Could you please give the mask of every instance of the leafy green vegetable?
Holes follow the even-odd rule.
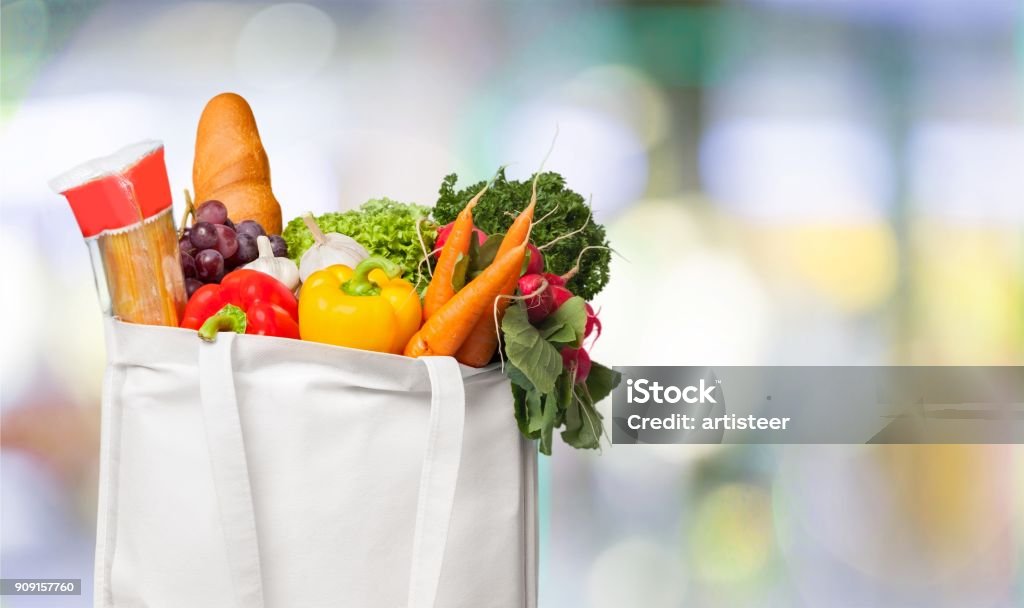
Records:
[[[527,390],[513,381],[511,385],[513,396],[515,416],[521,434],[530,439],[537,439],[529,430],[529,421],[530,417],[526,400]]]
[[[540,453],[551,455],[553,430],[564,425],[561,437],[567,444],[580,449],[597,449],[604,432],[602,415],[596,410],[595,403],[606,397],[621,379],[619,373],[594,362],[586,382],[578,385],[564,364],[557,344],[579,344],[582,340],[587,314],[582,298],[574,297],[560,307],[561,315],[553,314],[538,328],[531,326],[523,303],[508,307],[502,325],[507,357],[506,372],[511,381],[517,425],[524,436],[539,441]]]
[[[585,385],[590,398],[594,404],[606,398],[621,381],[621,374],[596,362],[592,362],[592,366]]]
[[[421,287],[425,287],[429,280],[423,250],[432,251],[438,225],[428,220],[429,208],[415,204],[398,202],[385,198],[369,200],[357,210],[326,213],[316,218],[316,222],[324,232],[336,232],[349,236],[366,248],[371,255],[380,255],[402,266],[404,270],[403,277]],[[307,249],[313,244],[313,238],[300,216],[289,222],[282,234],[288,246],[289,257],[298,262]]]
[[[475,239],[470,240],[472,245],[470,252],[474,257],[471,264],[468,275],[470,279],[476,278],[480,274],[493,262],[504,238],[504,234],[491,234],[484,243],[477,248]]]
[[[563,441],[578,449],[594,449],[599,447],[601,438],[604,433],[602,416],[594,405],[608,396],[621,380],[620,374],[594,361],[585,384],[574,386],[571,401],[566,405],[565,422],[565,429],[561,434]]]
[[[468,281],[467,275],[469,270],[469,266],[471,262],[471,255],[465,255],[460,252],[454,266],[451,283],[454,291],[457,292],[461,290]],[[477,248],[477,244],[473,241],[470,245],[470,254]]]
[[[566,187],[564,178],[555,172],[545,172],[538,177],[536,218],[547,218],[532,228],[531,241],[541,247],[557,238],[583,228],[579,233],[556,242],[544,251],[547,272],[562,274],[574,267],[581,252],[588,246],[608,246],[604,227],[594,222],[589,207],[582,196]],[[528,203],[531,197],[533,176],[524,181],[507,180],[504,169],[500,169],[490,187],[473,210],[474,223],[488,234],[505,233],[515,217]],[[567,282],[568,289],[588,301],[600,292],[608,282],[610,255],[609,249],[590,249],[583,254],[579,272]],[[470,199],[484,187],[483,181],[460,190],[455,189],[457,175],[452,174],[445,177],[439,191],[439,198],[433,212],[434,219],[442,225],[454,220]]]
[[[524,306],[516,305],[508,307],[502,322],[502,330],[504,335],[506,352],[510,364],[523,374],[531,387],[544,394],[554,391],[556,380],[562,371],[563,363],[559,351],[542,337],[539,331],[529,323],[527,312]]]
[[[552,447],[553,429],[558,425],[559,407],[558,399],[556,394],[547,394],[542,396],[541,405],[541,409],[537,417],[531,419],[531,425],[535,425],[535,429],[531,426],[531,430],[537,430],[540,435],[540,452],[550,456]]]
[[[479,276],[493,261],[505,235],[498,234],[489,236],[483,245],[479,244],[476,238],[471,238],[468,254],[464,257],[461,253],[457,260],[453,271],[452,284],[454,291],[457,292],[463,288],[465,284]]]
[[[566,345],[577,346],[582,343],[584,337],[587,318],[586,305],[583,299],[578,296],[574,296],[565,302],[542,322],[539,329],[541,335],[545,340],[558,345]]]
[[[562,415],[560,408],[562,389],[565,384],[563,380],[566,374],[559,376],[556,392],[545,394],[537,391],[520,370],[509,364],[506,369],[512,380],[512,390],[514,398],[515,416],[521,433],[529,439],[540,440],[539,448],[542,453],[550,455],[554,428],[561,425]]]
[[[592,401],[587,400],[577,389],[567,407],[565,418],[565,429],[561,434],[562,439],[568,444],[578,449],[596,449],[600,444],[600,440],[603,434],[603,418],[594,406]]]
[[[505,368],[505,372],[514,387],[517,386],[527,390],[534,390],[534,385],[525,374],[514,365],[510,363],[506,363]]]

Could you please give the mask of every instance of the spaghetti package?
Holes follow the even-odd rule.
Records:
[[[171,198],[162,142],[145,141],[125,148],[109,156],[86,162],[51,180],[50,187],[67,198],[88,246],[103,312],[131,323],[177,326],[187,300],[172,212]]]

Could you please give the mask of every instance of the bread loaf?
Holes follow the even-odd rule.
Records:
[[[197,204],[213,199],[221,201],[227,208],[229,216],[234,222],[251,219],[260,223],[268,234],[281,234],[282,219],[280,206],[271,189],[270,170],[267,156],[262,144],[251,108],[244,98],[234,93],[222,93],[211,99],[204,108],[198,124],[193,171],[193,187]]]

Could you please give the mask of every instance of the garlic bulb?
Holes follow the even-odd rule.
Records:
[[[338,264],[342,264],[354,269],[360,262],[369,257],[369,252],[356,241],[350,237],[339,233],[330,233],[324,234],[316,223],[311,213],[307,213],[302,217],[313,237],[315,242],[302,256],[299,266],[299,276],[303,282],[313,273],[321,269]]]
[[[268,236],[259,235],[257,239],[257,246],[260,256],[255,260],[245,265],[244,268],[262,272],[275,278],[288,287],[293,292],[299,285],[300,280],[298,268],[293,260],[287,257],[275,257]]]

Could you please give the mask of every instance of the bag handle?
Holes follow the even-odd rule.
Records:
[[[214,482],[236,608],[264,608],[262,579],[251,487],[235,389],[231,355],[236,333],[222,331],[212,343],[204,343],[200,346],[198,363],[200,396]]]
[[[431,387],[431,405],[425,454],[422,466],[414,535],[407,608],[434,608],[444,559],[461,459],[465,416],[465,396],[463,380],[458,362],[452,357],[423,357],[419,359],[426,365]]]
[[[199,349],[199,373],[200,395],[224,539],[237,608],[263,608],[262,579],[251,487],[235,390],[231,354],[236,334],[222,331],[213,343],[203,343]],[[444,558],[461,460],[465,414],[465,395],[461,371],[456,360],[450,357],[423,357],[431,387],[431,402],[426,445],[420,478],[409,581],[408,608],[434,608]]]

